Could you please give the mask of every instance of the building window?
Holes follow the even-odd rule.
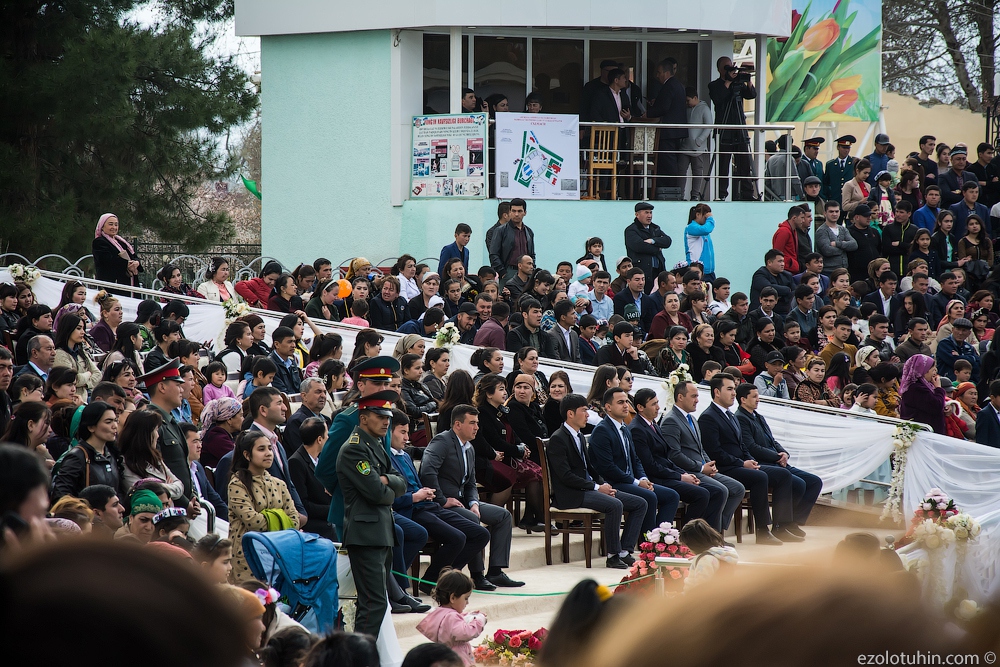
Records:
[[[450,35],[423,34],[423,114],[446,114],[450,112],[449,90],[450,86]],[[468,36],[462,36],[462,43],[463,60],[462,65],[462,76],[463,88],[468,78]]]
[[[532,73],[533,79],[531,90],[541,96],[543,112],[571,114],[578,113],[584,80],[584,44],[582,40],[571,40],[536,38],[532,40]]]
[[[698,45],[694,43],[662,42],[648,42],[647,48],[646,79],[646,96],[651,99],[655,98],[660,86],[655,77],[656,64],[668,57],[674,58],[678,64],[675,76],[685,86],[698,87]]]
[[[474,88],[478,98],[487,99],[490,95],[499,94],[507,98],[511,110],[523,110],[526,93],[527,73],[527,38],[481,36],[477,35],[474,42],[474,61],[475,65]]]

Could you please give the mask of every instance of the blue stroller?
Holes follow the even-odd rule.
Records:
[[[243,550],[253,576],[278,590],[288,601],[290,608],[289,615],[312,632],[324,634],[334,629],[339,607],[338,594],[337,549],[333,542],[314,534],[291,530],[283,530],[272,532],[248,532],[242,536]]]

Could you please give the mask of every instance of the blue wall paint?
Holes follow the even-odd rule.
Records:
[[[390,36],[386,31],[262,37],[262,252],[293,266],[321,255],[335,261],[363,254],[382,257],[397,255],[402,209],[390,206]]]

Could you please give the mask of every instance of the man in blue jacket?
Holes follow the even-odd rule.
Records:
[[[595,428],[591,436],[589,449],[594,467],[603,479],[614,488],[643,498],[647,504],[647,511],[642,527],[643,534],[665,522],[673,523],[680,500],[679,494],[674,490],[652,483],[648,478],[635,449],[630,431],[624,424],[629,408],[627,393],[618,386],[605,391],[603,399],[606,416]]]
[[[459,223],[456,227],[454,235],[455,242],[443,247],[440,255],[439,264],[437,271],[439,275],[444,275],[445,264],[452,258],[460,258],[467,274],[469,273],[470,252],[467,247],[470,241],[472,233],[472,227],[465,223]]]
[[[980,373],[980,358],[974,346],[967,342],[972,332],[972,322],[965,317],[956,319],[953,323],[952,334],[939,342],[936,351],[936,363],[939,373],[954,381],[955,377],[954,365],[957,360],[964,359],[972,365],[971,381],[978,384]]]
[[[994,239],[990,218],[990,211],[984,204],[978,203],[981,194],[981,190],[978,183],[969,181],[962,184],[961,188],[962,200],[948,207],[954,216],[954,224],[952,232],[956,238],[962,239],[966,234],[968,216],[974,215],[978,216],[982,222],[981,226],[989,238]]]
[[[876,185],[876,180],[877,174],[883,171],[888,171],[888,158],[887,154],[890,144],[890,140],[887,134],[880,133],[876,135],[874,143],[875,145],[874,152],[867,157],[871,165],[871,171],[866,181],[873,187]]]

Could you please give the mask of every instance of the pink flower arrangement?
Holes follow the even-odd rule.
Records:
[[[476,664],[487,665],[516,665],[520,667],[532,667],[533,662],[542,646],[547,633],[546,628],[541,628],[533,632],[529,630],[511,630],[497,629],[491,638],[484,639],[483,643],[474,649],[474,659]]]
[[[656,571],[655,559],[660,556],[691,559],[695,555],[685,546],[680,544],[679,533],[668,521],[647,533],[644,541],[639,544],[640,553],[636,556],[636,562],[630,567],[629,574],[623,578],[615,592],[648,592],[653,590],[653,577],[649,576]],[[669,577],[665,582],[669,590],[681,590],[689,568],[669,566],[665,570],[665,576]]]

